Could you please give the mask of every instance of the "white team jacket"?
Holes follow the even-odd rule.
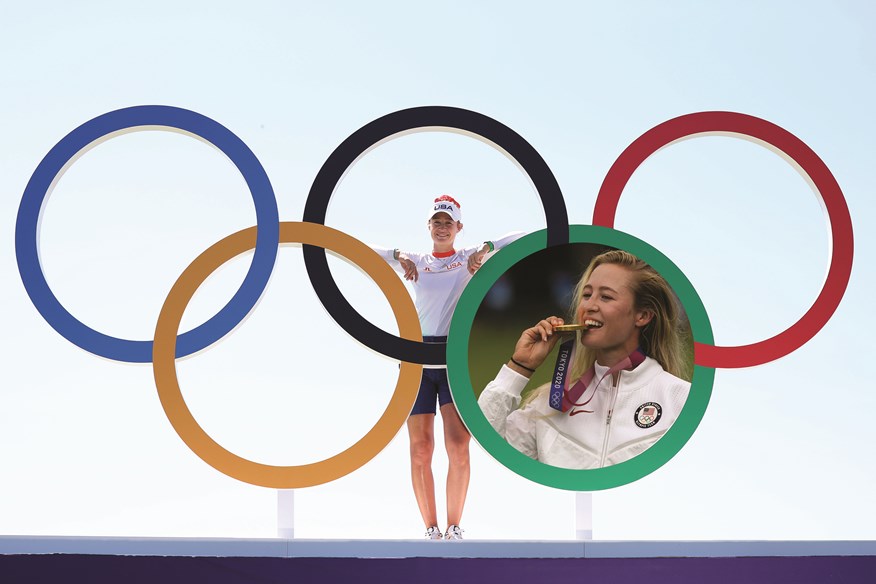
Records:
[[[596,375],[581,399],[595,395],[589,404],[563,413],[549,407],[547,391],[520,410],[520,394],[529,380],[504,365],[495,379],[485,388],[477,402],[494,429],[518,450],[532,458],[556,467],[579,469],[601,468],[631,459],[653,445],[676,420],[688,396],[690,383],[665,372],[657,361],[647,357],[635,370],[620,372],[617,386],[613,386],[611,376],[606,377],[593,394],[593,387],[609,369],[596,364]],[[572,411],[583,409],[594,412],[570,415]]]
[[[420,277],[412,285],[415,295],[415,303],[423,335],[432,336],[447,336],[453,312],[465,287],[472,277],[468,270],[468,258],[479,250],[481,245],[456,250],[451,256],[438,258],[428,253],[404,252],[416,265]],[[492,242],[496,251],[508,245],[525,234],[522,230],[506,234]],[[371,247],[397,271],[402,272],[399,262],[393,259],[394,249]]]

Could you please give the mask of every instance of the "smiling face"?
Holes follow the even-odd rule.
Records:
[[[634,274],[628,269],[619,265],[606,263],[596,267],[584,287],[576,312],[577,322],[589,325],[593,328],[580,332],[581,344],[595,351],[597,361],[603,366],[611,366],[623,359],[638,347],[640,330],[653,318],[651,311],[635,309]]]
[[[452,250],[457,235],[462,228],[462,222],[453,221],[450,215],[444,212],[438,212],[429,220],[428,227],[433,243],[433,251],[438,252],[446,252]]]

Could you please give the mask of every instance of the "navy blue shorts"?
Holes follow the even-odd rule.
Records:
[[[436,396],[440,407],[448,403],[453,403],[447,376],[447,371],[445,368],[437,369],[428,369],[424,368],[422,371],[422,377],[416,401],[410,415],[423,414],[436,414]]]
[[[449,403],[453,403],[448,381],[446,368],[434,369],[424,368],[417,398],[410,415],[423,414],[436,414],[436,396],[439,405],[442,406]],[[446,337],[427,337],[423,341],[428,342],[446,342]]]

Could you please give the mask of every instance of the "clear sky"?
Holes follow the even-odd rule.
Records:
[[[220,122],[243,139],[265,167],[275,190],[281,220],[300,220],[311,181],[329,154],[348,135],[380,115],[419,105],[446,105],[475,110],[512,127],[536,148],[552,169],[564,193],[571,224],[590,224],[596,193],[612,162],[634,138],[667,119],[695,111],[732,110],[764,118],[799,136],[827,163],[845,193],[855,229],[855,265],[846,295],[831,321],[811,342],[787,357],[758,367],[717,371],[710,409],[688,445],[669,464],[636,483],[594,495],[595,536],[600,539],[876,539],[873,383],[869,377],[869,295],[874,287],[874,91],[876,13],[869,2],[546,2],[454,2],[428,7],[406,3],[156,2],[136,8],[109,2],[6,4],[0,9],[0,242],[0,352],[5,381],[0,386],[0,534],[273,537],[277,492],[237,482],[203,463],[178,438],[160,408],[150,366],[122,364],[93,356],[63,339],[48,326],[27,298],[16,268],[13,233],[21,193],[41,158],[70,130],[101,113],[138,104],[166,104],[195,110]],[[45,205],[39,241],[44,271],[57,297],[76,317],[104,333],[148,340],[169,287],[196,255],[222,237],[256,222],[252,202],[239,174],[218,151],[185,135],[137,131],[98,145],[70,167]],[[673,145],[652,156],[635,174],[621,200],[616,226],[661,250],[685,272],[704,301],[718,343],[745,344],[776,335],[807,311],[825,278],[829,252],[825,214],[807,182],[780,157],[756,144],[730,137],[701,137]],[[268,290],[250,317],[222,342],[177,364],[184,394],[197,419],[228,449],[266,463],[291,465],[321,459],[359,439],[386,405],[397,374],[396,364],[351,340],[321,308],[305,277],[299,247],[283,246]],[[332,199],[326,223],[373,245],[426,249],[425,206],[435,194],[452,193],[462,200],[466,226],[460,245],[545,225],[540,203],[527,177],[498,150],[465,135],[431,131],[400,137],[371,150],[350,169]],[[297,536],[322,538],[419,538],[420,522],[408,481],[406,437],[402,434],[371,463],[339,481],[297,492]],[[508,471],[474,446],[472,484],[463,525],[471,538],[566,538],[572,536],[572,494],[536,485]],[[186,329],[208,318],[234,292],[248,264],[245,255],[218,271],[197,295],[183,321]],[[353,267],[331,262],[348,300],[367,317],[389,330],[393,316],[381,293]],[[439,445],[435,467],[441,484],[444,462]]]

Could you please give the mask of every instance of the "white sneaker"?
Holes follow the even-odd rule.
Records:
[[[457,525],[449,525],[444,535],[444,540],[463,540],[463,530]]]
[[[425,534],[425,540],[442,540],[442,534],[440,530],[437,526],[433,526],[428,528]]]

